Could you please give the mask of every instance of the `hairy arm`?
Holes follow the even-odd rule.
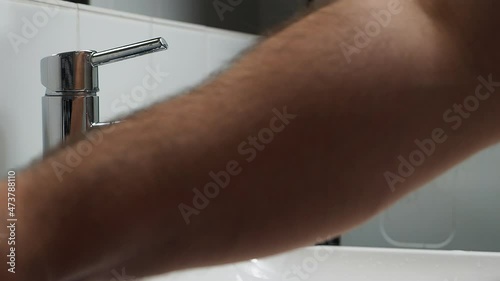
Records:
[[[102,132],[102,138],[80,164],[62,175],[54,172],[54,162],[68,166],[68,149],[62,150],[21,174],[18,180],[20,219],[18,230],[19,267],[18,280],[72,280],[92,276],[103,276],[108,281],[110,270],[125,267],[128,275],[142,276],[191,267],[230,262],[271,254],[314,243],[319,239],[337,235],[366,220],[395,201],[474,153],[498,141],[499,131],[494,124],[500,104],[492,85],[479,87],[482,99],[478,108],[464,116],[453,106],[476,94],[480,81],[476,78],[481,75],[487,80],[491,70],[462,61],[466,44],[454,36],[414,1],[401,1],[401,5],[389,8],[388,1],[342,1],[329,5],[267,39],[219,77],[188,94],[157,105],[133,116],[110,132]],[[389,11],[393,9],[389,24],[362,46],[355,44],[356,27],[363,29],[373,18],[372,12]],[[427,145],[427,153],[422,152],[423,160],[411,173],[398,173],[402,158],[407,159],[422,145]],[[1,202],[6,202],[3,185]]]

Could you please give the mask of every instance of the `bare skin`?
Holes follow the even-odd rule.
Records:
[[[479,46],[487,46],[486,50],[495,50],[500,41],[488,36],[496,25],[494,17],[489,17],[494,0],[483,0],[469,8],[470,1],[426,1],[401,1],[402,12],[392,17],[391,23],[348,63],[339,45],[344,42],[352,43],[356,26],[363,27],[371,18],[370,11],[387,9],[388,0],[340,0],[308,16],[266,40],[242,58],[228,71],[189,94],[183,95],[136,114],[109,132],[76,169],[59,180],[52,167],[53,162],[66,163],[67,150],[60,151],[23,172],[18,177],[18,217],[18,273],[13,275],[0,270],[0,280],[110,280],[110,270],[125,267],[130,276],[146,276],[186,268],[232,262],[273,254],[314,243],[319,239],[338,235],[365,221],[399,199],[475,153],[497,143],[500,137],[500,98],[492,94],[455,129],[457,123],[444,121],[443,113],[475,93],[479,84],[478,76],[500,78],[498,57],[479,51]],[[414,141],[432,138],[435,128],[442,128],[446,138],[413,174],[394,184],[387,183],[386,172],[397,173],[400,154],[407,158],[417,147]],[[201,189],[212,180],[209,173],[223,170],[241,171],[230,178],[230,183],[197,214],[188,216],[189,225],[179,209],[180,204],[193,207],[194,188]],[[281,128],[286,125],[252,160],[238,151],[239,145],[265,128]],[[274,109],[283,113],[285,108],[290,115],[287,123],[276,121]],[[6,202],[6,183],[2,182],[0,202]],[[238,167],[226,167],[230,161],[238,161]],[[466,25],[480,18],[481,25]],[[481,94],[485,95],[488,88],[483,86]]]

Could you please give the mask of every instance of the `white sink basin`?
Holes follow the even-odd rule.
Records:
[[[375,281],[435,281],[500,281],[500,253],[487,253],[451,251],[403,250],[364,248],[338,247],[311,247],[264,259],[257,259],[240,263],[178,272],[146,279],[148,281],[241,281],[276,280],[301,281],[305,280],[314,281],[360,281],[364,280]]]

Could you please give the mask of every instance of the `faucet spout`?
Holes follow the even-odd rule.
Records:
[[[98,66],[119,61],[135,57],[168,49],[168,45],[165,39],[161,38],[157,38],[136,43],[100,52],[96,52],[92,54],[90,60],[93,66]]]

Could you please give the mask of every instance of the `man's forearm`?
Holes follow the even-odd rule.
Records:
[[[346,59],[345,44],[353,45],[357,26],[364,27],[371,19],[371,12],[389,9],[386,1],[341,1],[313,14],[262,43],[229,71],[188,95],[181,96],[135,115],[107,134],[78,167],[63,175],[61,183],[53,168],[54,164],[67,162],[68,150],[63,150],[22,174],[19,184],[24,207],[21,245],[26,263],[43,269],[43,273],[25,271],[27,276],[48,277],[55,279],[106,274],[113,269],[125,267],[128,275],[141,276],[189,267],[228,262],[271,254],[312,243],[319,237],[337,235],[349,229],[473,153],[497,141],[498,131],[492,121],[499,104],[498,98],[491,95],[457,127],[456,113],[444,117],[450,108],[476,93],[480,74],[487,78],[490,73],[476,73],[460,63],[460,50],[454,47],[454,41],[446,36],[413,1],[403,1],[387,26],[365,46]],[[414,140],[431,140],[436,145],[431,156],[422,152],[424,162],[409,176],[399,174],[400,155],[407,159],[419,147]],[[485,86],[480,92],[484,98],[489,88]]]

